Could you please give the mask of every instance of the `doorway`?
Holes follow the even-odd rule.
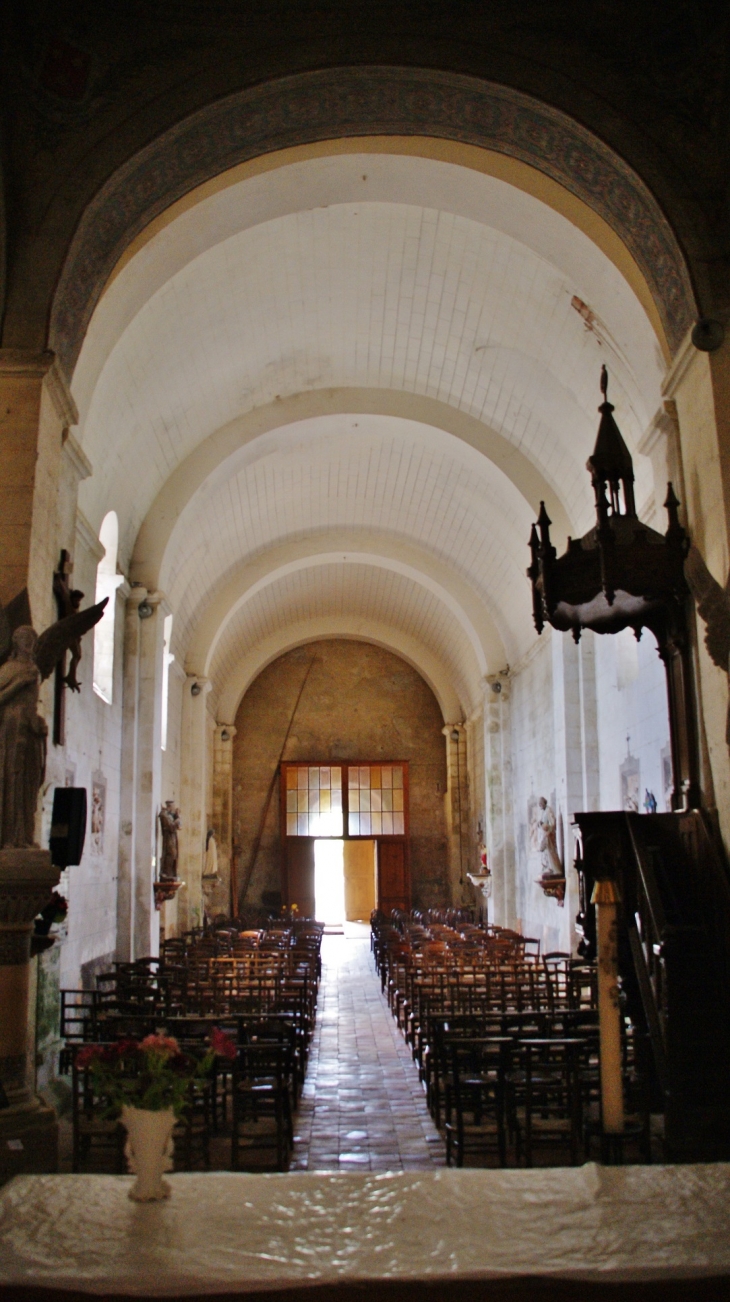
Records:
[[[328,838],[314,840],[314,888],[315,906],[314,915],[318,921],[324,922],[327,929],[341,929],[345,921],[351,922],[368,921],[376,903],[377,858],[375,840],[348,840]]]

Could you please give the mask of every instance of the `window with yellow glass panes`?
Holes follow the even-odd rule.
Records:
[[[408,762],[388,762],[333,765],[283,763],[281,771],[281,815],[283,836],[291,837],[340,838],[363,838],[406,837],[408,829]]]

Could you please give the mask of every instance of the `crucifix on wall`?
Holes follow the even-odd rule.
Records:
[[[65,738],[65,688],[78,692],[81,687],[76,677],[76,670],[81,657],[81,640],[79,636],[70,643],[71,661],[67,671],[66,666],[66,651],[62,655],[55,668],[54,687],[53,739],[54,745],[63,745]],[[53,577],[53,591],[57,606],[58,618],[62,619],[79,611],[84,593],[71,587],[71,575],[74,567],[67,549],[62,549],[60,555],[59,565]]]

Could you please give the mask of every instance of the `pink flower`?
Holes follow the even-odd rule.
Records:
[[[160,1034],[151,1034],[144,1038],[139,1045],[140,1050],[147,1052],[153,1052],[167,1057],[181,1053],[177,1039]]]
[[[211,1031],[210,1042],[212,1050],[218,1055],[233,1060],[236,1056],[236,1044],[230,1036],[216,1027]]]
[[[100,1046],[94,1045],[89,1045],[81,1049],[76,1056],[76,1064],[78,1068],[83,1069],[91,1065],[100,1059],[101,1053]]]

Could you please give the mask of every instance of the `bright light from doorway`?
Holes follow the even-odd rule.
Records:
[[[317,840],[314,844],[315,915],[317,920],[329,927],[342,926],[345,918],[344,876],[344,848],[342,840],[335,839]]]

